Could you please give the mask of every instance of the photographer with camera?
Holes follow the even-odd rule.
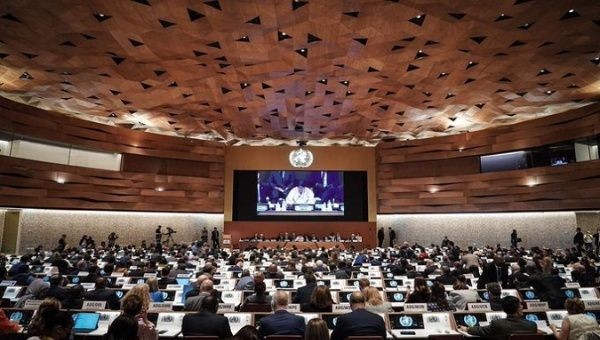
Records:
[[[177,232],[175,231],[171,227],[167,227],[167,233],[164,235],[167,235],[167,241],[166,239],[167,246],[171,246],[175,243],[172,235]]]

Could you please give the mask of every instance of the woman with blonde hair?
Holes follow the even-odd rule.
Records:
[[[322,319],[318,318],[314,318],[309,320],[306,326],[304,340],[330,340],[329,331],[326,322]]]
[[[158,340],[158,332],[154,324],[147,318],[150,302],[150,287],[146,284],[141,284],[133,287],[123,298],[121,302],[121,308],[123,311],[123,315],[125,315],[135,319],[138,324],[138,340]]]
[[[568,299],[565,303],[565,308],[568,312],[568,314],[563,320],[559,330],[554,324],[550,325],[555,337],[560,340],[565,340],[580,339],[581,336],[587,333],[599,330],[599,325],[594,317],[584,314],[585,306],[582,300],[578,299]]]
[[[374,287],[370,286],[364,289],[363,292],[366,301],[365,308],[368,311],[375,313],[383,313],[394,312],[390,302],[383,301],[382,297],[378,289]]]

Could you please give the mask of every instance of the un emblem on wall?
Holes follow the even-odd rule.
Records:
[[[312,152],[309,151],[302,148],[292,150],[289,155],[289,160],[290,164],[294,167],[301,168],[306,168],[310,166],[313,162],[314,158]]]

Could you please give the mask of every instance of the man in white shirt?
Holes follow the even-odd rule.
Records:
[[[286,198],[286,202],[289,204],[314,204],[314,193],[310,188],[304,187],[302,180],[296,187],[292,188]]]

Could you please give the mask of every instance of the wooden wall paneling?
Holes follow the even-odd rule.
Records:
[[[0,156],[0,205],[14,207],[115,210],[198,212],[223,212],[223,178],[159,175],[151,173],[119,172],[68,166]],[[62,185],[56,181],[60,178],[66,182]]]
[[[521,170],[454,176],[447,176],[382,180],[378,182],[380,192],[378,199],[380,213],[449,212],[510,211],[560,210],[577,209],[598,209],[600,200],[600,160],[596,160],[555,167],[544,167]]]
[[[166,158],[222,163],[224,159],[224,144],[193,139],[161,135],[106,125],[66,116],[55,112],[47,111],[11,101],[5,98],[0,97],[0,129],[10,132],[52,141],[65,143],[80,147],[103,151],[126,153]]]
[[[456,135],[417,140],[390,142],[384,142],[377,145],[379,163],[397,163],[409,161],[445,159],[512,151],[518,149],[531,148],[563,141],[600,134],[600,102],[569,111],[520,123]]]

